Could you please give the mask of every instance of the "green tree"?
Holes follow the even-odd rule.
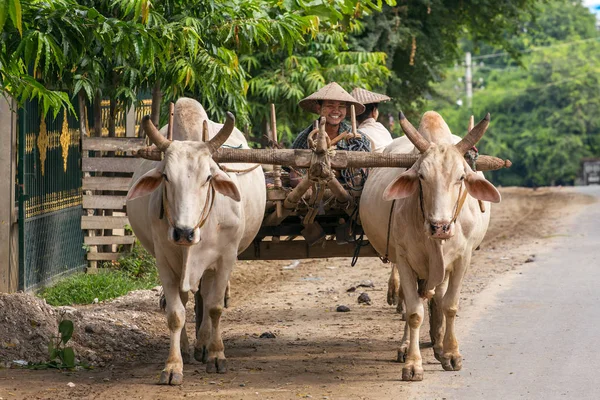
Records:
[[[382,106],[382,112],[395,112],[402,109],[407,115],[414,117],[423,106],[426,97],[431,95],[435,90],[432,84],[444,78],[446,68],[457,60],[463,54],[459,45],[459,40],[467,35],[478,41],[498,46],[514,54],[516,50],[508,38],[518,31],[523,20],[528,20],[535,10],[536,0],[474,0],[457,2],[452,0],[406,0],[394,5],[384,5],[382,12],[373,14],[365,18],[362,29],[351,37],[351,48],[371,52],[383,52],[387,54],[387,66],[392,72],[389,82],[378,89],[393,97],[393,101]]]
[[[573,183],[579,171],[581,157],[600,155],[600,119],[596,111],[600,105],[600,45],[594,18],[580,3],[555,0],[543,6],[536,21],[526,23],[531,28],[511,40],[522,48],[521,67],[506,59],[501,49],[487,49],[489,55],[476,61],[474,76],[475,87],[472,112],[478,117],[489,111],[492,116],[492,123],[480,146],[481,151],[513,160],[511,169],[492,172],[490,176],[497,184],[535,186]],[[441,112],[454,132],[463,135],[470,111],[456,102],[464,99],[463,67],[448,70],[448,79],[435,88],[439,96],[427,106]]]

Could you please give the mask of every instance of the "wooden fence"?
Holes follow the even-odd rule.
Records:
[[[105,128],[105,109],[108,104],[103,104],[103,123],[101,137],[82,137],[82,171],[84,175],[82,183],[84,214],[81,219],[81,227],[84,232],[84,244],[87,248],[88,272],[96,272],[98,261],[117,261],[124,247],[129,247],[136,241],[130,229],[125,207],[125,202],[132,175],[142,160],[131,156],[133,150],[137,149],[144,144],[145,139],[136,137],[139,131],[139,125],[143,115],[150,113],[151,100],[142,100],[141,106],[119,116],[116,133],[116,137],[106,137],[108,132]]]
[[[141,162],[141,160],[130,156],[132,150],[136,149],[143,145],[145,139],[137,138],[82,138],[82,169],[84,173],[83,184],[83,208],[88,213],[81,218],[81,227],[84,231],[84,245],[89,246],[87,256],[89,267],[93,272],[97,266],[97,261],[118,260],[120,246],[134,244],[135,238],[127,227],[129,225],[125,208],[125,201],[132,174]],[[118,156],[114,155],[117,150],[123,155]],[[102,176],[108,174],[112,176]]]

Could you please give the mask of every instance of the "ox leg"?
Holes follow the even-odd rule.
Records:
[[[199,327],[196,332],[196,341],[194,353],[195,360],[206,364],[208,359],[208,344],[210,339],[212,327],[211,319],[209,317],[206,300],[212,288],[214,279],[214,269],[206,269],[200,282],[200,289],[195,296],[196,300],[197,318],[201,317]]]
[[[405,260],[398,264],[400,280],[406,304],[407,312],[406,310],[407,319],[406,323],[409,328],[409,336],[408,351],[402,371],[402,380],[407,381],[419,381],[423,380],[423,374],[422,359],[419,347],[419,339],[420,329],[424,316],[424,309],[422,301],[418,294],[417,281],[417,276]]]
[[[199,340],[200,336],[200,330],[202,323],[204,319],[204,307],[201,288],[202,281],[201,279],[198,289],[194,295],[195,299],[195,304],[194,308],[195,312],[195,332],[196,342],[194,350],[194,358],[198,361],[202,363],[206,363],[207,353],[206,348],[203,342]]]
[[[458,308],[460,291],[465,271],[470,262],[471,255],[469,251],[463,258],[456,261],[450,274],[448,288],[442,300],[442,305],[443,311],[446,321],[446,328],[443,343],[443,353],[440,361],[444,370],[451,371],[459,371],[462,367],[462,357],[459,351],[459,347],[455,332],[455,319]]]
[[[442,361],[443,343],[443,339],[445,332],[445,321],[444,312],[441,306],[445,294],[447,290],[449,277],[449,273],[447,271],[444,281],[436,287],[434,297],[429,300],[429,310],[430,332],[430,336],[435,358],[439,361]]]
[[[392,266],[390,276],[388,282],[387,303],[390,305],[395,305],[398,307],[396,309],[398,313],[402,315],[402,320],[405,321],[406,320],[404,299],[400,283],[400,280],[398,270],[396,264],[392,263]]]
[[[224,300],[230,274],[236,258],[230,259],[227,257],[223,256],[217,266],[211,288],[205,299],[205,305],[211,324],[210,339],[208,345],[208,358],[206,371],[209,373],[223,373],[227,372],[227,366],[224,351],[224,346],[221,335],[220,322],[221,315],[224,307]]]
[[[189,364],[191,360],[190,355],[189,343],[187,333],[185,326],[185,315],[184,320],[183,327],[181,331],[180,344],[181,342],[181,353],[182,359],[184,364]],[[180,298],[184,308],[184,311],[189,297],[189,292],[180,292]]]
[[[403,336],[401,340],[400,346],[397,352],[397,359],[396,361],[403,364],[406,360],[410,343],[410,333],[409,324],[405,322]],[[405,321],[405,318],[401,319]]]
[[[392,263],[390,276],[388,282],[387,303],[390,305],[398,305],[399,303],[400,283],[400,279],[398,271],[396,264]]]
[[[230,293],[230,282],[228,282],[227,285],[225,294],[224,299],[224,307],[227,308],[229,307]]]
[[[167,315],[167,322],[170,332],[170,344],[169,355],[160,377],[159,384],[181,385],[183,381],[183,362],[181,354],[181,344],[182,330],[185,324],[185,308],[181,300],[179,288],[179,281],[174,276],[170,276],[165,280],[161,275],[161,280],[163,284],[167,305],[166,309]]]

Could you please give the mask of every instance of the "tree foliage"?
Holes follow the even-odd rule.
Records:
[[[594,16],[578,2],[555,0],[543,6],[537,19],[523,24],[522,34],[508,39],[522,51],[521,67],[499,49],[487,48],[487,54],[475,60],[474,79],[473,115],[481,117],[488,111],[492,116],[492,123],[480,146],[483,152],[513,160],[513,167],[489,174],[497,184],[535,186],[573,183],[579,172],[581,157],[600,155],[600,118],[597,113],[600,103],[600,45]],[[448,70],[449,79],[436,88],[440,96],[428,106],[441,112],[454,132],[463,135],[470,112],[464,105],[463,67]],[[463,107],[456,104],[462,101]]]
[[[419,109],[423,106],[425,98],[435,90],[432,84],[443,79],[446,68],[457,60],[463,54],[458,42],[464,37],[469,35],[477,43],[485,43],[498,46],[516,56],[517,50],[509,39],[519,29],[521,21],[528,20],[535,10],[536,0],[467,0],[458,2],[453,0],[406,0],[394,5],[384,5],[382,12],[366,17],[359,32],[351,37],[351,48],[371,52],[383,52],[387,54],[387,66],[392,72],[389,81],[384,85],[373,85],[383,92],[393,97],[393,101],[383,106],[382,111],[394,112],[401,109],[409,116],[416,116]]]
[[[323,2],[260,0],[226,1],[196,0],[170,0],[159,2],[144,0],[58,0],[51,2],[23,0],[22,36],[16,22],[7,21],[2,30],[3,39],[1,60],[2,88],[20,101],[38,97],[44,101],[44,113],[51,108],[56,111],[69,102],[66,92],[73,96],[82,93],[90,100],[99,97],[109,98],[124,107],[136,101],[136,94],[159,85],[167,101],[186,95],[194,97],[203,103],[211,116],[219,120],[227,109],[234,111],[242,122],[248,124],[251,111],[253,118],[261,114],[249,104],[263,105],[265,101],[295,102],[309,91],[331,79],[340,80],[348,85],[362,82],[371,73],[384,78],[387,72],[383,55],[348,51],[345,41],[346,34],[356,25],[352,18],[381,9],[381,2],[360,2],[356,0],[339,0]],[[283,95],[274,95],[271,89],[259,88],[259,84],[270,78],[280,67],[293,69],[298,61],[310,69],[316,62],[320,67],[300,77],[294,76],[287,82],[294,87],[292,91],[276,87]],[[5,0],[12,4],[22,4],[15,0]]]

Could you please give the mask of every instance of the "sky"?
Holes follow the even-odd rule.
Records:
[[[583,0],[583,5],[589,8],[593,13],[597,14],[597,17],[600,13],[600,0]]]

